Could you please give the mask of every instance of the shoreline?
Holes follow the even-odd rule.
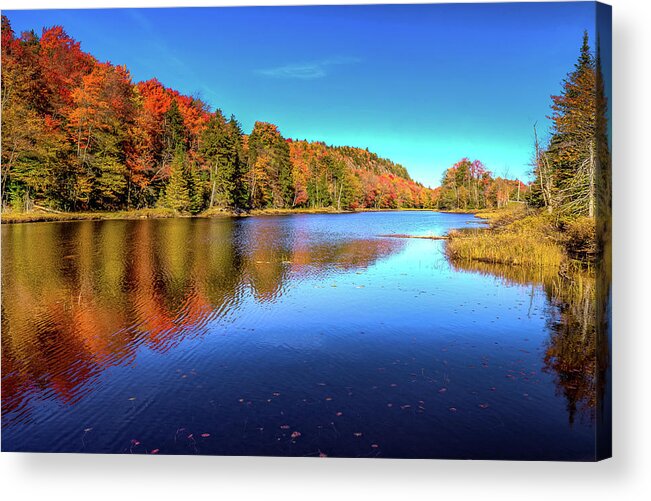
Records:
[[[451,231],[448,235],[449,241],[445,252],[451,261],[458,264],[474,262],[518,267],[539,272],[553,270],[560,271],[570,267],[584,268],[594,262],[598,257],[595,221],[586,217],[577,219],[560,225],[553,215],[539,209],[528,209],[516,206],[505,207],[505,208],[482,211],[474,215],[488,224],[481,228],[464,228]]]
[[[106,220],[124,220],[186,218],[209,218],[232,217],[275,216],[301,214],[351,214],[363,212],[430,212],[476,214],[478,211],[455,212],[421,208],[381,209],[367,208],[369,209],[339,210],[330,207],[322,208],[272,209],[256,209],[241,212],[217,209],[210,209],[195,215],[181,214],[169,209],[142,209],[126,211],[104,212],[51,212],[39,211],[16,213],[1,213],[0,218],[0,224],[14,224],[44,222],[99,221]]]

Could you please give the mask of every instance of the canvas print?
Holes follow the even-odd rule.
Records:
[[[595,2],[48,10],[15,10],[2,12],[2,205],[1,248],[2,452],[130,454],[594,461],[611,456],[611,8]]]

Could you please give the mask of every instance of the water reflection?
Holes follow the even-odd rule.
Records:
[[[606,332],[606,312],[597,306],[606,303],[606,289],[597,287],[595,270],[564,267],[560,271],[552,268],[533,270],[523,267],[495,264],[473,261],[453,263],[455,269],[476,272],[501,278],[508,284],[531,285],[532,300],[535,289],[540,286],[548,298],[547,322],[550,334],[544,353],[544,369],[553,375],[558,392],[566,399],[569,423],[573,424],[577,416],[594,423],[597,404],[604,398],[606,374],[609,365],[608,346]]]
[[[53,398],[68,404],[75,403],[92,390],[92,381],[110,366],[133,363],[138,347],[143,345],[158,352],[166,352],[190,336],[204,336],[209,321],[235,322],[241,302],[249,297],[260,303],[277,301],[286,287],[303,280],[367,267],[401,249],[404,242],[393,239],[308,239],[299,226],[277,224],[271,219],[254,224],[233,219],[213,220],[126,221],[38,224],[3,227],[2,252],[2,398],[3,426],[28,418],[30,397],[37,391],[42,399]]]
[[[600,390],[592,353],[600,349],[591,304],[599,293],[592,274],[580,281],[561,276],[529,276],[519,268],[495,269],[482,264],[455,268],[447,261],[442,240],[379,238],[381,234],[437,235],[474,222],[473,216],[424,212],[394,212],[205,220],[199,219],[46,223],[2,227],[2,278],[3,450],[124,453],[157,450],[162,454],[301,455],[467,458],[540,459],[594,459],[595,428],[592,418]]]

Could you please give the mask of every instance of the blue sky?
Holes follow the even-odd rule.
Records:
[[[276,123],[286,137],[324,141],[329,144],[361,146],[405,165],[413,177],[429,186],[437,186],[445,169],[464,156],[482,160],[494,174],[528,179],[535,122],[543,135],[549,128],[549,95],[559,93],[561,82],[576,60],[584,28],[594,33],[595,9],[593,2],[561,3],[285,7],[5,11],[16,32],[59,24],[97,58],[128,66],[135,81],[156,77],[165,85],[199,97],[228,114],[234,113],[248,133],[257,119]]]

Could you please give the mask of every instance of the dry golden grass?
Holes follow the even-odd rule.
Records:
[[[562,226],[565,239],[564,243],[569,253],[573,256],[584,256],[588,258],[593,257],[597,252],[597,248],[596,227],[595,220],[587,217],[582,217],[570,221],[564,222]]]
[[[477,229],[467,229],[450,232],[446,250],[448,256],[454,261],[477,261],[487,263],[515,265],[540,268],[559,268],[567,259],[562,243],[563,239],[552,218],[545,213],[529,211],[519,203],[518,206],[492,211],[484,211],[481,215],[489,221],[491,228]]]
[[[19,212],[4,212],[1,216],[1,222],[4,224],[36,222],[91,220],[122,219],[138,219],[161,218],[168,218],[177,216],[176,212],[170,209],[157,208],[127,211],[109,212],[47,212],[41,211]]]
[[[564,261],[565,257],[562,247],[552,239],[535,234],[508,232],[491,232],[491,230],[481,230],[467,231],[450,232],[446,250],[449,256],[453,261],[464,260],[474,260],[490,263],[529,266],[536,267],[558,267]]]

